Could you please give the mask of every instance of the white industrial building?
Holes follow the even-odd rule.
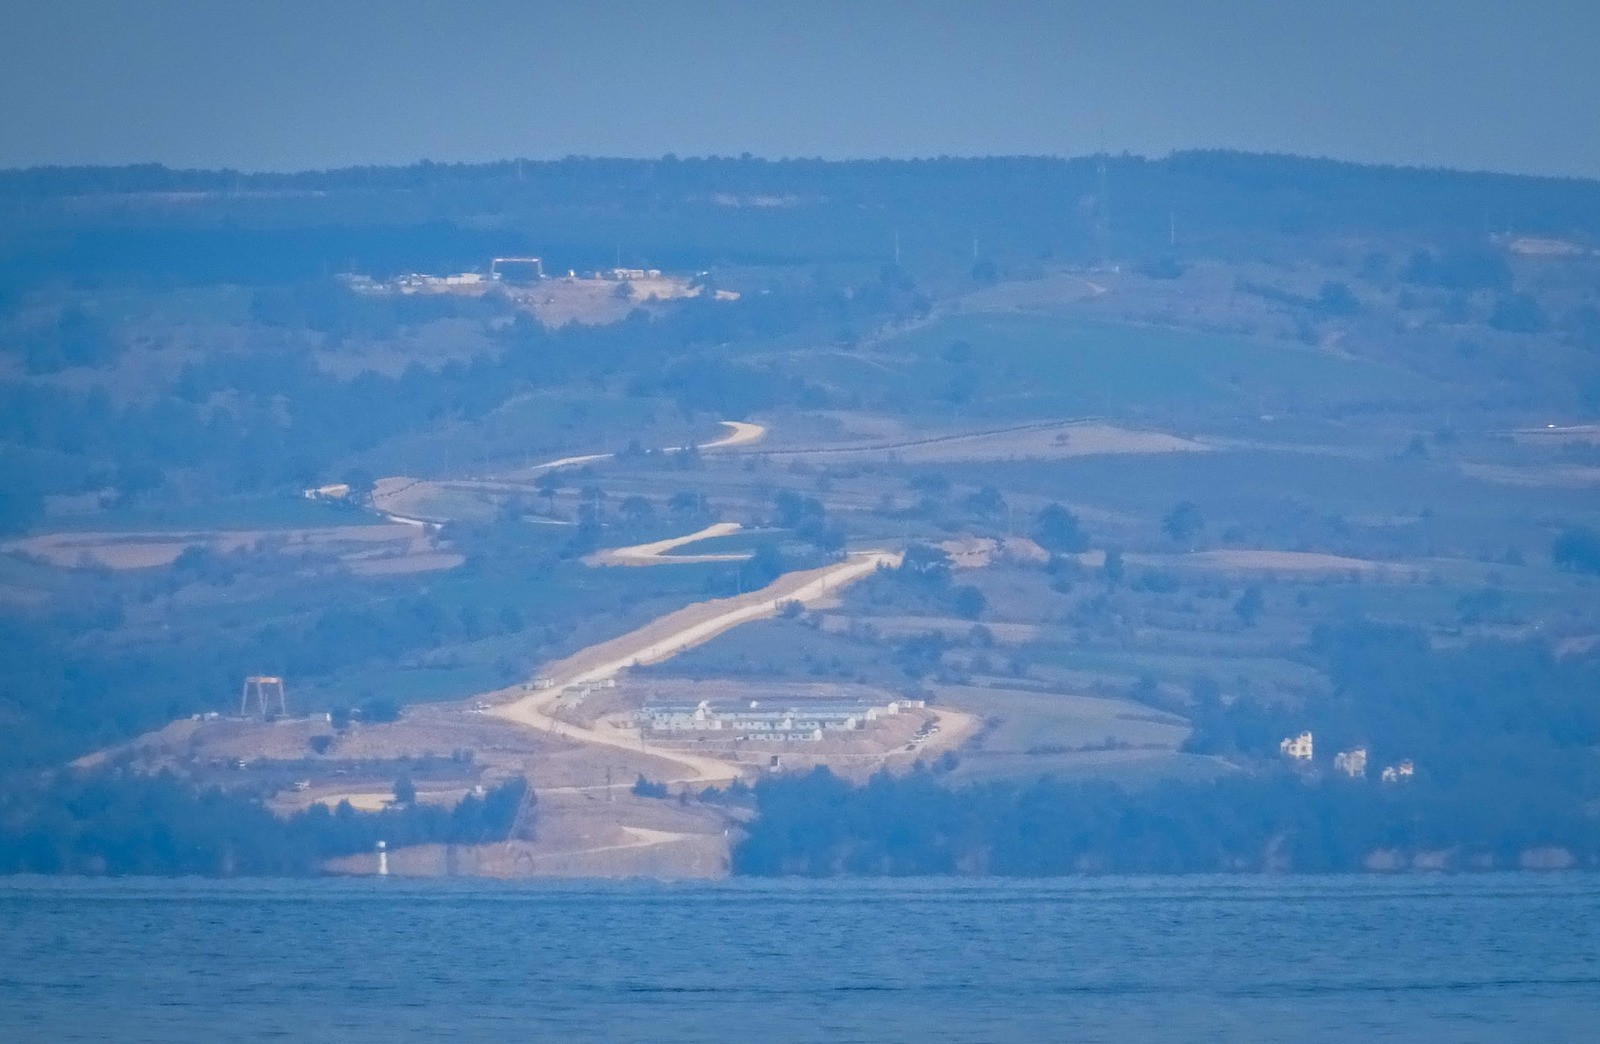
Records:
[[[696,703],[667,703],[647,705],[639,714],[641,729],[657,733],[718,733],[727,738],[775,741],[816,741],[831,733],[857,730],[882,717],[896,714],[912,706],[923,706],[923,701],[900,700],[881,705],[839,701],[809,701],[781,707],[763,707],[756,700],[721,703],[702,700]]]

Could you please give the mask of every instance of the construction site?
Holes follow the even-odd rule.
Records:
[[[486,272],[472,271],[441,275],[410,273],[383,280],[351,272],[338,277],[351,292],[364,295],[452,295],[472,297],[495,293],[553,328],[570,323],[598,325],[619,321],[634,309],[702,296],[721,301],[738,300],[738,292],[708,288],[702,281],[707,273],[685,276],[666,273],[659,269],[616,267],[582,273],[570,268],[563,274],[546,274],[542,257],[493,257]]]

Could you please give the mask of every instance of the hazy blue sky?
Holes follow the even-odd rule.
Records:
[[[1600,177],[1600,3],[1595,0],[1103,0],[928,2],[777,0],[771,3],[457,0],[451,3],[272,0],[10,0],[0,19],[0,166],[141,161],[261,169],[567,155],[738,154],[830,157],[1093,152],[1103,131],[1110,149],[1155,154],[1194,146],[1294,152],[1352,159]]]

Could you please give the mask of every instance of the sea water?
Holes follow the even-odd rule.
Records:
[[[1058,881],[737,881],[717,884],[408,882],[396,879],[256,881],[14,879],[0,882],[0,1041],[826,1041],[1425,1041],[1600,1041],[1600,878],[1581,875],[1464,877],[1141,878]]]

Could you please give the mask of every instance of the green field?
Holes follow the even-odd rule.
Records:
[[[37,528],[42,531],[174,531],[285,529],[381,524],[383,520],[375,514],[350,507],[314,501],[295,495],[266,495],[253,497],[234,497],[167,505],[157,503],[132,505],[91,512],[46,517]]]
[[[943,319],[884,341],[856,359],[833,354],[805,357],[792,364],[796,371],[844,396],[857,396],[873,407],[922,417],[932,413],[972,420],[1003,421],[1082,416],[1141,416],[1318,412],[1334,406],[1398,404],[1439,397],[1440,388],[1411,373],[1294,344],[1193,331],[1057,317],[969,315]]]

